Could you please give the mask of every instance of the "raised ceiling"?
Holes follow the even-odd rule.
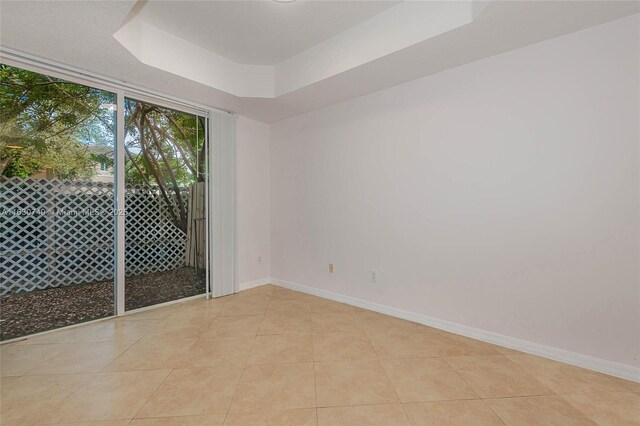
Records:
[[[186,8],[183,1],[152,1],[145,4],[140,11],[146,21],[155,26],[189,42],[241,64],[274,65],[366,20],[398,3],[398,1],[298,1],[286,3],[271,1],[206,1],[194,2]]]
[[[420,16],[406,16],[411,7],[420,8],[407,2],[352,6],[329,1],[318,4],[305,0],[290,3],[183,1],[166,5],[162,2],[108,1],[21,1],[1,0],[0,5],[0,45],[2,49],[27,53],[165,93],[224,109],[265,122],[273,122],[490,56],[640,12],[640,3],[635,1],[471,2],[430,2],[424,5]],[[294,22],[284,29],[282,16],[259,12],[266,7],[275,14],[308,4],[311,10],[325,9],[322,21],[328,26],[314,31]],[[212,17],[205,14],[202,8],[235,8],[236,2],[249,10],[246,23],[225,27],[228,38],[212,40],[210,35],[222,28],[210,29],[214,20],[241,19],[240,11]],[[164,19],[177,7],[187,11],[180,19],[169,20],[170,24],[144,14],[156,7],[165,8]],[[135,44],[124,47],[113,34],[126,35],[127,24],[132,22],[128,29],[144,28]],[[293,44],[264,48],[266,41],[280,37],[300,39]],[[149,33],[168,42],[159,46],[143,41]],[[238,71],[230,74],[220,73],[223,67],[211,66],[212,61]],[[195,56],[172,48],[173,43],[199,53]],[[260,32],[254,28],[256,21],[262,21]],[[198,25],[186,16],[198,16]],[[168,26],[179,25],[181,31]]]
[[[175,4],[176,10],[167,10],[161,2],[140,1],[114,36],[125,47],[143,63],[190,79],[241,97],[275,98],[333,77],[376,60],[469,24],[480,14],[488,2],[476,0],[449,2],[427,2],[411,1],[390,5],[378,13],[335,34],[331,24],[340,18],[347,4],[352,15],[363,18],[375,10],[370,6],[375,2],[321,2],[278,3],[274,2],[207,2],[204,9],[198,2],[186,9],[185,3]],[[236,37],[236,42],[210,40],[210,44],[235,46],[234,56],[256,55],[269,44],[268,40],[285,43],[282,50],[289,50],[291,55],[282,58],[274,65],[237,62],[228,56],[189,41],[163,26],[168,22],[182,29],[192,25],[191,20],[176,14],[179,6],[188,11],[229,12],[234,21],[241,22],[237,17],[247,10],[253,11],[239,30],[228,29],[227,38]],[[312,20],[314,11],[320,24],[328,24],[323,39],[309,43],[308,36],[316,31],[304,29]],[[284,39],[284,32],[287,38],[297,38],[301,41],[307,40],[306,50],[288,49]],[[201,18],[203,27],[197,31],[200,41],[207,39],[208,26],[204,26],[206,20]],[[258,38],[256,25],[270,25]],[[277,11],[261,19],[257,17],[262,10]],[[283,15],[289,15],[291,22],[278,15],[277,10]],[[269,51],[274,52],[277,48],[272,46]]]

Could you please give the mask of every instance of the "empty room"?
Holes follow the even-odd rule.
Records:
[[[386,426],[409,425],[462,426],[640,426],[640,1],[576,1],[93,0],[0,0],[0,424],[78,426]]]

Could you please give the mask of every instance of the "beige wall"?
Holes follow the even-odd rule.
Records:
[[[267,279],[270,275],[270,235],[269,202],[269,128],[267,124],[240,117],[237,124],[237,167],[238,179],[237,183],[238,211],[237,237],[238,251],[238,283],[242,284],[261,279]]]
[[[639,177],[639,20],[637,15],[487,59],[271,125],[271,276],[282,279],[630,366],[640,366]],[[265,186],[254,176],[253,194],[262,194]],[[378,271],[378,283],[369,282],[369,270]],[[335,274],[328,274],[327,263],[335,263]],[[257,161],[255,153],[242,169]],[[260,208],[251,203],[250,210],[259,215]]]

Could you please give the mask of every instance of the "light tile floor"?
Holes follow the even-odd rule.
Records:
[[[191,301],[35,337],[0,347],[1,387],[0,422],[3,426],[48,424],[122,426],[169,425],[507,425],[640,425],[640,384],[529,355],[339,303],[268,285],[220,299]]]

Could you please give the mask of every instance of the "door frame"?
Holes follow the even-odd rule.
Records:
[[[200,297],[211,298],[211,244],[209,240],[211,234],[210,209],[211,192],[214,186],[210,184],[210,160],[205,162],[207,168],[206,172],[205,191],[206,242],[205,252],[207,273],[205,294],[159,304],[128,311],[125,308],[125,214],[126,210],[124,173],[125,163],[124,142],[125,137],[124,118],[124,99],[128,97],[184,112],[205,117],[205,135],[206,155],[210,156],[212,152],[209,125],[211,113],[223,113],[238,117],[234,114],[218,108],[169,95],[122,81],[8,48],[0,45],[0,63],[47,75],[64,80],[116,94],[116,137],[114,143],[115,158],[114,165],[114,275],[114,316],[120,316],[134,312]],[[60,330],[68,327],[63,327],[52,331]]]

